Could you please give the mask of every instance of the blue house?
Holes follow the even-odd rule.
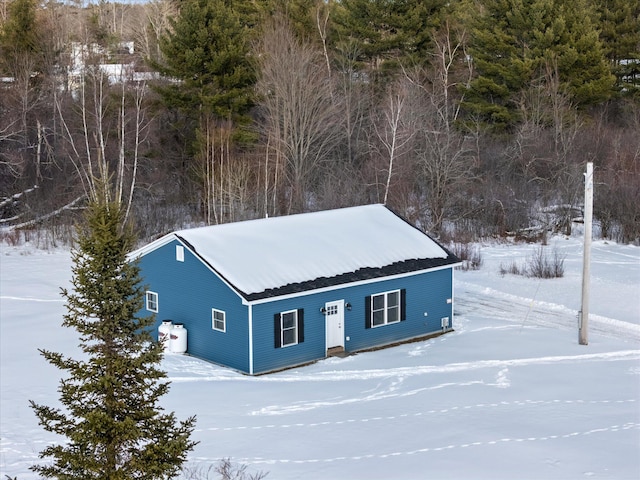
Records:
[[[134,252],[131,257],[138,258],[146,291],[146,310],[155,313],[158,327],[163,319],[183,323],[188,333],[188,354],[253,375],[303,364],[323,358],[337,351],[355,352],[451,330],[453,317],[453,270],[460,260],[434,240],[381,204],[370,205],[182,230],[168,234]]]

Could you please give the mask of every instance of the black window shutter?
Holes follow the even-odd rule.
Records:
[[[274,313],[274,347],[277,348],[281,348],[281,315],[280,313],[276,313],[275,315]]]
[[[365,296],[365,328],[367,329],[372,327],[371,322],[372,324],[371,315],[371,296],[367,296],[366,298]]]
[[[406,289],[401,289],[400,292],[400,320],[402,321],[406,320]]]
[[[297,310],[298,322],[298,333],[297,331],[298,339],[298,343],[300,343],[304,342],[304,309],[299,309]]]

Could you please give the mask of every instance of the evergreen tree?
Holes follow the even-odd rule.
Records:
[[[177,424],[174,413],[163,413],[158,401],[170,388],[165,373],[159,369],[163,347],[152,340],[150,331],[154,317],[137,316],[144,304],[138,266],[127,261],[127,254],[133,245],[131,229],[123,225],[123,212],[120,203],[107,200],[104,194],[90,202],[86,214],[86,223],[79,228],[77,246],[72,253],[72,291],[62,290],[67,310],[62,325],[75,329],[79,334],[81,350],[87,355],[81,361],[46,349],[40,352],[48,362],[67,373],[60,383],[60,400],[65,409],[39,405],[31,400],[31,405],[44,429],[67,438],[65,443],[46,447],[40,454],[41,459],[51,458],[54,462],[32,466],[32,470],[48,478],[117,480],[134,479],[162,479],[175,477],[195,444],[189,439],[195,422],[193,417]]]
[[[623,94],[640,96],[640,0],[596,0],[596,8],[600,15],[600,21],[599,25],[601,32],[600,36],[605,49],[605,54],[611,65],[612,71],[616,77],[616,89]]]
[[[51,43],[45,34],[46,26],[38,14],[38,3],[34,0],[15,0],[8,3],[6,10],[7,16],[6,20],[0,20],[0,76],[10,77],[12,81],[2,85],[0,95],[0,125],[2,119],[7,119],[7,123],[11,125],[11,114],[19,115],[19,130],[13,140],[19,139],[19,155],[25,159],[34,152],[32,134],[34,127],[34,117],[37,113],[37,106],[45,102],[45,96],[50,85],[45,79],[52,74],[55,56]],[[4,108],[10,110],[5,114]],[[6,163],[4,158],[2,164]]]
[[[7,75],[16,75],[16,64],[40,56],[41,46],[36,17],[36,0],[16,0],[8,4],[8,19],[0,25],[0,73]],[[38,68],[33,63],[32,68]]]
[[[432,31],[440,25],[443,7],[448,3],[442,0],[342,0],[335,3],[335,12],[334,19],[336,34],[335,43],[352,40],[360,53],[361,67],[374,78],[385,78],[397,71],[400,66],[421,65],[428,63]]]
[[[246,3],[227,0],[184,0],[180,5],[180,15],[171,22],[173,28],[161,41],[160,45],[164,58],[163,63],[155,66],[167,77],[179,79],[181,83],[164,86],[160,91],[169,107],[178,108],[188,114],[212,114],[223,119],[233,119],[241,121],[253,103],[252,91],[256,76],[250,53],[250,37],[248,32],[255,26],[256,17],[249,11]]]
[[[316,16],[318,7],[318,4],[323,4],[330,3],[326,0],[266,0],[263,9],[263,19],[268,20],[272,18],[276,15],[281,15],[288,19],[290,27],[297,37],[305,41],[318,41],[318,20]]]
[[[558,78],[562,88],[577,107],[603,102],[610,96],[613,81],[598,34],[595,13],[584,0],[575,0],[569,3],[562,0],[482,0],[473,31],[470,53],[477,76],[471,83],[469,90],[465,92],[465,102],[468,112],[499,129],[511,126],[518,121],[518,112],[515,97],[541,78],[551,69]]]
[[[159,86],[158,90],[169,109],[181,113],[172,125],[180,127],[180,133],[193,161],[189,169],[196,183],[206,222],[222,220],[211,213],[217,211],[217,189],[212,187],[221,182],[222,164],[229,165],[238,158],[239,145],[249,143],[255,139],[255,133],[248,128],[251,121],[248,113],[254,102],[254,85],[256,81],[256,73],[251,51],[251,44],[259,17],[260,4],[251,1],[219,0],[182,0],[179,4],[179,15],[171,21],[171,30],[159,41],[164,60],[156,67],[165,77],[180,80]],[[234,172],[233,168],[227,170],[230,174]]]

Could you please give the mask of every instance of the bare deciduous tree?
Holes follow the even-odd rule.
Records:
[[[405,81],[401,80],[390,85],[385,96],[385,101],[381,109],[379,121],[374,124],[375,132],[384,152],[384,156],[388,165],[384,187],[383,203],[387,205],[394,165],[405,152],[405,148],[415,133],[415,129],[411,128],[406,106],[408,99],[408,86]]]
[[[329,75],[331,74],[331,64],[327,46],[328,34],[328,26],[331,9],[329,2],[322,0],[316,2],[316,24],[323,48],[323,53]]]
[[[232,137],[234,132],[232,122],[227,120],[221,120],[213,115],[209,115],[202,119],[198,139],[199,150],[193,166],[195,175],[200,181],[202,186],[202,206],[206,224],[216,224],[243,220],[247,218],[248,212],[252,211],[250,199],[256,181],[252,166],[249,159],[243,157],[234,151]]]
[[[367,82],[363,81],[362,75],[356,68],[357,60],[360,53],[356,43],[350,40],[337,44],[335,60],[337,76],[337,87],[339,91],[342,108],[344,146],[344,155],[350,165],[354,165],[362,154],[360,148],[360,139],[365,137],[365,125],[367,121],[368,106],[369,100],[366,93]]]
[[[8,8],[9,0],[0,0],[0,23],[3,23],[7,20],[8,16]]]
[[[460,81],[468,81],[471,73],[464,63],[466,60],[464,32],[454,32],[446,23],[439,35],[434,36],[433,66],[427,81],[413,82],[419,89],[415,97],[421,96],[424,101],[414,105],[420,109],[422,123],[417,151],[418,163],[423,175],[425,190],[425,201],[429,211],[432,231],[441,233],[448,208],[460,198],[460,191],[470,177],[473,167],[470,150],[472,138],[464,135],[456,126],[460,113],[460,105],[462,99],[453,95]]]
[[[170,18],[177,16],[176,4],[168,0],[152,0],[142,5],[145,15],[145,20],[147,24],[144,28],[136,28],[133,33],[137,44],[141,50],[141,55],[145,58],[155,61],[160,61],[162,54],[160,48],[160,38],[168,32],[170,28]]]
[[[582,165],[588,158],[577,158],[576,153],[578,134],[584,126],[577,109],[570,100],[570,96],[559,80],[557,62],[551,57],[545,62],[540,78],[525,91],[521,92],[519,99],[521,121],[508,151],[509,162],[516,175],[522,177],[527,188],[520,192],[520,197],[545,208],[549,203],[553,208],[553,228],[560,228],[566,233],[570,233],[572,211],[581,195],[582,188],[581,175]]]
[[[290,213],[307,210],[307,196],[313,178],[319,166],[328,159],[339,136],[338,108],[334,100],[332,83],[323,60],[323,54],[311,45],[303,43],[294,36],[285,20],[277,19],[266,27],[258,48],[257,56],[260,60],[261,74],[257,87],[260,96],[259,103],[264,116],[264,134],[286,165],[285,172],[288,190],[286,211]]]
[[[74,128],[75,123],[62,110],[61,103],[56,104],[65,139],[69,148],[68,156],[78,174],[84,193],[88,198],[96,199],[99,193],[100,182],[113,174],[114,192],[105,192],[108,201],[115,201],[123,205],[126,221],[130,213],[137,178],[140,146],[145,140],[149,122],[146,116],[144,101],[146,87],[145,83],[130,85],[126,77],[120,78],[119,93],[110,97],[116,90],[110,87],[107,75],[96,65],[87,64],[81,75],[79,98],[79,128]],[[111,125],[111,119],[118,126],[114,129]],[[113,136],[117,141],[113,144],[110,140]],[[130,98],[129,92],[133,92],[133,99]]]

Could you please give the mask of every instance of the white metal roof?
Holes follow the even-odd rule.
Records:
[[[245,294],[253,294],[293,284],[350,273],[365,268],[381,268],[399,262],[420,259],[446,259],[449,254],[439,244],[380,204],[370,205],[210,226],[177,231],[173,234],[184,240],[209,264],[230,283]]]

